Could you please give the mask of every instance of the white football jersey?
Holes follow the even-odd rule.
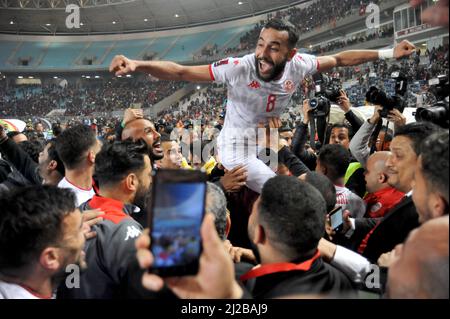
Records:
[[[225,143],[230,142],[230,137],[237,136],[244,130],[257,128],[259,123],[266,123],[268,117],[274,117],[279,116],[285,111],[289,104],[291,97],[301,83],[305,76],[315,73],[318,69],[319,65],[316,57],[310,55],[297,53],[291,61],[287,62],[282,77],[278,80],[266,82],[258,78],[256,69],[255,54],[250,54],[240,58],[229,58],[222,60],[210,65],[210,74],[213,81],[227,84],[228,92],[226,115],[223,129],[219,137],[219,142]]]

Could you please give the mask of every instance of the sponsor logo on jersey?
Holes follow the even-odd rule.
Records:
[[[260,89],[261,87],[260,83],[254,80],[249,84],[248,83],[248,87],[252,88],[253,89]]]
[[[373,205],[370,209],[371,212],[374,213],[381,209],[383,207],[382,204],[383,203],[378,202],[377,203]]]
[[[139,236],[140,236],[141,232],[139,229],[134,226],[128,226],[127,228],[127,232],[125,240],[126,241],[130,239],[135,238]]]
[[[232,63],[236,66],[241,62],[238,60],[236,60]]]
[[[294,82],[291,80],[286,80],[283,85],[285,91],[289,93],[290,93],[294,92],[295,88]]]
[[[214,67],[218,67],[223,65],[227,65],[229,62],[229,60],[227,59],[223,60],[222,60],[214,63]]]

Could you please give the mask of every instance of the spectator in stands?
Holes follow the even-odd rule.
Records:
[[[94,228],[97,232],[97,237],[87,242],[84,250],[86,254],[86,260],[88,268],[82,275],[80,279],[80,288],[61,291],[60,296],[66,298],[114,298],[125,297],[128,290],[126,286],[130,283],[130,279],[133,275],[129,267],[136,253],[134,241],[141,233],[143,227],[133,217],[144,214],[150,192],[152,166],[146,143],[141,140],[135,143],[131,141],[115,142],[111,144],[105,144],[96,158],[96,174],[100,186],[99,193],[80,207],[82,210],[99,209],[105,211],[104,221]]]
[[[365,213],[365,205],[362,199],[357,195],[353,193],[347,188],[344,185],[344,177],[350,162],[350,153],[341,145],[332,144],[334,145],[325,145],[321,150],[318,157],[316,170],[329,178],[331,182],[335,185],[336,191],[337,205],[342,206],[343,210],[348,210],[353,217],[362,217]]]
[[[56,149],[58,154],[65,166],[65,175],[58,185],[61,188],[68,188],[75,192],[76,196],[76,205],[78,206],[90,199],[94,196],[95,192],[93,188],[93,176],[95,164],[95,159],[97,154],[100,150],[101,146],[94,133],[88,126],[82,125],[78,125],[64,130],[56,141]]]
[[[381,152],[376,152],[370,156],[366,164],[365,175],[366,186],[368,193],[364,198],[366,205],[366,217],[377,218],[385,216],[391,208],[398,204],[405,194],[402,192],[392,187],[388,183],[388,176],[386,172],[386,162],[391,154],[388,152],[383,151]]]
[[[1,212],[0,217],[0,276],[0,299],[34,299],[53,298],[55,287],[67,277],[66,266],[72,264],[82,268],[85,267],[82,251],[85,241],[82,228],[82,215],[75,205],[75,196],[71,191],[48,186],[34,186],[20,189],[0,199]]]

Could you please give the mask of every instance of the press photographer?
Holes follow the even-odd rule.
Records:
[[[435,96],[435,101],[432,105],[418,108],[415,114],[416,121],[428,121],[438,125],[444,128],[450,128],[449,117],[449,98],[448,94],[449,90],[449,79],[447,75],[441,75],[434,79],[429,80],[430,89],[428,90]]]

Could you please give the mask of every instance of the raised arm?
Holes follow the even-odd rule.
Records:
[[[382,50],[354,50],[344,51],[331,56],[326,56],[318,57],[319,67],[319,72],[324,72],[336,67],[349,66],[353,66],[380,59],[391,58],[395,58],[397,59],[411,55],[416,49],[414,45],[406,40],[401,41],[394,49]]]
[[[210,65],[192,66],[184,66],[173,62],[165,61],[142,61],[129,59],[122,55],[118,55],[113,58],[108,71],[114,72],[116,76],[132,73],[137,71],[150,74],[157,78],[165,80],[174,80],[198,82],[202,82],[213,81],[210,71]]]

